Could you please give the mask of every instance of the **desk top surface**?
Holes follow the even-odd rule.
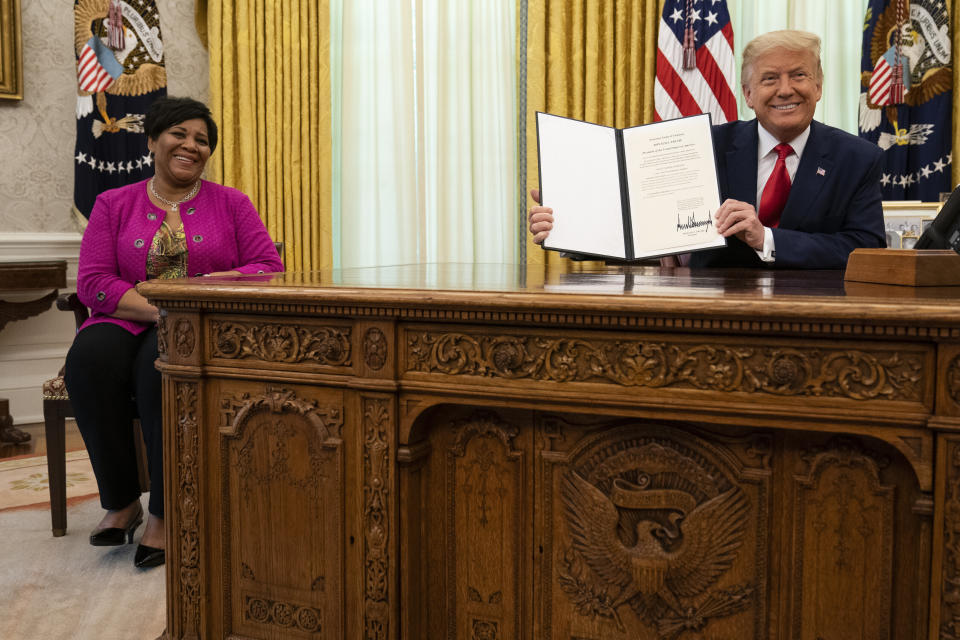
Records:
[[[845,282],[841,271],[798,271],[666,268],[651,266],[585,266],[577,273],[531,271],[516,265],[430,264],[223,277],[194,278],[142,283],[137,289],[163,307],[177,300],[178,306],[205,307],[218,302],[267,304],[401,306],[407,308],[468,308],[478,310],[501,310],[524,307],[556,312],[651,314],[659,313],[746,317],[761,319],[882,320],[915,325],[929,321],[939,326],[960,327],[960,287],[914,287]]]

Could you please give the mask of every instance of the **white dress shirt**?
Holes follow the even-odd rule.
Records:
[[[758,210],[764,188],[775,166],[778,154],[774,148],[781,142],[758,123],[758,147],[757,190],[756,201]],[[810,134],[809,124],[802,133],[788,143],[794,152],[785,158],[786,168],[792,185],[804,149]],[[775,249],[772,229],[765,226],[764,235],[764,242],[761,250],[754,250],[763,262],[775,262]]]

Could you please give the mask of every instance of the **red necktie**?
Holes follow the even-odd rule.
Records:
[[[778,226],[781,213],[787,201],[791,185],[791,181],[785,163],[785,158],[793,153],[793,149],[787,143],[781,143],[774,148],[779,154],[772,172],[763,190],[758,215],[760,221],[764,226],[774,228]]]

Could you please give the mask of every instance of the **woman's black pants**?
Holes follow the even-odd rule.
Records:
[[[156,326],[135,335],[112,323],[98,323],[84,328],[77,335],[67,355],[64,378],[78,426],[88,451],[99,489],[101,505],[108,510],[121,510],[140,496],[133,423],[134,418],[139,417],[146,447],[151,487],[148,509],[151,514],[162,518],[164,513],[163,499],[161,389],[161,377],[154,364],[158,354]]]

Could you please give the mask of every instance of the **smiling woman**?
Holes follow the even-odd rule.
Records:
[[[89,538],[94,546],[118,545],[131,540],[143,518],[136,467],[130,398],[134,398],[146,445],[151,487],[162,487],[161,384],[153,364],[157,357],[157,309],[135,290],[136,284],[146,279],[206,275],[233,275],[284,270],[276,249],[250,199],[239,191],[200,178],[217,141],[217,127],[206,105],[190,98],[165,98],[154,101],[143,122],[154,161],[154,178],[104,192],[96,200],[81,246],[77,283],[78,296],[92,311],[90,319],[81,327],[68,354],[64,379],[96,476],[105,516]],[[145,531],[134,561],[139,567],[155,566],[164,563],[163,492],[154,490],[150,495]]]
[[[196,196],[202,182],[201,177],[207,162],[217,143],[218,129],[206,106],[193,99],[166,99],[148,112],[144,122],[145,130],[148,136],[148,148],[154,156],[154,176],[148,183],[151,202],[166,211],[161,229],[176,230],[181,228],[180,205]],[[185,265],[176,270],[177,275],[188,275]],[[179,253],[181,260],[185,260],[186,250]]]

